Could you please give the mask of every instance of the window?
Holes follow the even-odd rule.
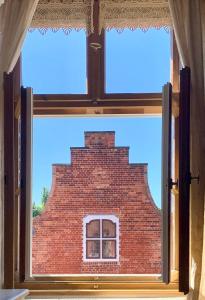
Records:
[[[84,62],[83,72],[82,89],[78,90],[69,91],[70,94],[61,95],[69,90],[58,90],[58,94],[54,94],[55,90],[44,90],[48,94],[41,94],[42,90],[35,88],[34,101],[33,100],[34,108],[33,112],[34,116],[91,115],[137,115],[141,116],[150,115],[160,115],[161,111],[162,97],[161,93],[155,93],[159,89],[154,89],[146,93],[140,94],[135,92],[146,92],[134,88],[133,90],[111,90],[108,85],[109,65],[108,55],[104,41],[106,37],[103,30],[100,36],[98,29],[97,21],[95,16],[100,15],[96,12],[94,7],[94,23],[95,32],[86,38],[86,44],[87,58]],[[47,293],[48,287],[52,292],[53,286],[51,281],[57,278],[56,289],[62,289],[62,281],[66,282],[65,288],[68,288],[67,281],[71,285],[74,292],[82,288],[84,291],[93,289],[93,294],[97,295],[96,289],[100,288],[98,295],[102,295],[102,289],[109,290],[121,289],[119,294],[122,295],[122,287],[133,290],[133,295],[136,295],[136,289],[141,286],[137,281],[141,280],[147,284],[151,281],[151,288],[156,290],[158,288],[164,288],[161,277],[157,276],[148,276],[143,278],[135,276],[121,276],[120,282],[118,275],[111,277],[101,276],[96,276],[92,273],[93,276],[82,277],[70,276],[45,276],[42,281],[42,276],[32,276],[27,269],[30,261],[30,253],[28,250],[30,241],[27,237],[26,230],[27,214],[28,198],[26,194],[28,187],[26,183],[26,174],[25,170],[28,165],[23,158],[20,170],[25,177],[21,181],[21,189],[20,202],[18,208],[20,207],[20,225],[16,230],[16,272],[20,277],[19,287],[28,287],[34,290],[39,288],[35,284],[41,281],[39,287]],[[114,261],[114,263],[120,261],[120,254],[119,223],[118,218],[112,215],[89,215],[83,219],[83,229],[80,221],[78,224],[83,235],[79,240],[81,244],[80,253],[86,265],[90,262],[96,266],[95,262],[99,261],[105,262]],[[21,134],[21,146],[27,146],[26,136],[24,132],[26,126],[22,127]],[[175,78],[175,84],[178,80],[178,65],[175,60],[174,68],[172,76],[177,75]],[[178,265],[177,258],[168,271],[178,271]],[[171,277],[171,288],[178,289],[178,282]],[[87,67],[87,89],[85,89],[85,64]],[[5,243],[8,249],[14,249],[11,240],[11,244]],[[179,251],[174,248],[177,243],[177,233],[172,251]],[[17,103],[15,114],[19,115],[18,106],[21,100]],[[177,97],[178,90],[177,83],[174,88]],[[7,213],[10,212],[16,207],[8,208]],[[100,46],[95,49],[94,44],[98,44],[99,41]],[[99,278],[101,282],[99,285],[95,283]],[[33,67],[29,71],[29,75],[33,73]],[[98,5],[98,1],[94,1],[94,6]],[[117,88],[121,87],[117,79]],[[25,159],[25,153],[20,156]],[[178,169],[177,161],[175,162],[177,171]],[[16,191],[20,187],[16,184]],[[19,213],[16,219],[18,224]],[[74,252],[76,248],[70,247]],[[24,152],[29,151],[27,147]],[[177,204],[177,193],[175,197]],[[27,253],[27,258],[25,254],[25,248]],[[26,124],[25,119],[22,125]],[[123,58],[127,55],[123,53]],[[125,74],[122,70],[121,75]],[[177,120],[178,115],[174,116]],[[20,247],[19,244],[19,235],[20,237]],[[28,82],[24,85],[30,85]],[[176,233],[178,229],[174,229]],[[49,223],[47,219],[45,222]]]
[[[83,257],[84,261],[119,261],[119,221],[117,217],[113,215],[89,215],[84,218],[83,223]]]
[[[157,93],[148,94],[126,93],[124,92],[131,92],[120,88],[121,84],[118,82],[117,86],[118,90],[112,90],[107,91],[104,80],[110,81],[106,74],[106,58],[109,51],[105,48],[105,38],[107,33],[102,32],[99,37],[102,48],[96,50],[91,47],[95,34],[87,37],[87,61],[88,87],[87,94],[69,94],[65,95],[48,93],[43,95],[39,94],[34,94],[34,107],[33,116],[38,117],[42,115],[54,120],[54,117],[61,116],[61,122],[63,115],[69,118],[72,115],[92,115],[92,119],[103,119],[101,118],[93,118],[93,116],[115,116],[127,115],[131,122],[130,114],[146,117],[146,121],[148,121],[147,115],[151,114],[161,118],[161,94]],[[66,252],[62,257],[66,257],[69,262],[68,253],[82,264],[77,268],[72,261],[72,266],[68,268],[64,272],[62,267],[56,268],[54,272],[51,267],[48,271],[49,260],[56,266],[60,263],[60,259],[55,255],[56,262],[53,258],[48,259],[49,254],[51,254],[52,245],[46,251],[47,255],[44,257],[46,268],[42,268],[42,261],[38,257],[33,250],[33,256],[36,260],[32,260],[32,272],[28,274],[34,277],[44,274],[64,274],[68,275],[77,274],[126,274],[131,274],[134,276],[140,274],[156,275],[157,280],[161,280],[161,249],[161,241],[159,233],[159,244],[155,247],[159,251],[158,256],[155,252],[154,263],[152,263],[150,258],[153,255],[154,251],[146,258],[146,264],[150,264],[151,267],[142,266],[142,256],[136,246],[140,244],[149,249],[154,246],[148,246],[146,241],[148,229],[143,235],[144,245],[141,237],[137,240],[133,235],[138,234],[139,230],[135,229],[138,224],[139,220],[132,221],[136,214],[133,213],[133,217],[129,221],[127,226],[121,217],[121,242],[122,246],[126,243],[128,239],[125,235],[123,227],[129,226],[128,230],[132,236],[130,247],[132,248],[132,255],[137,266],[135,270],[131,262],[128,266],[127,259],[131,260],[129,252],[122,249],[122,261],[119,260],[119,235],[115,224],[116,235],[106,236],[104,232],[106,224],[113,228],[112,223],[109,219],[93,219],[85,228],[83,247],[82,246],[82,235],[75,240],[75,247],[68,242],[63,246]],[[96,271],[93,266],[91,270],[89,262],[95,265],[95,262],[102,262],[103,266]],[[81,223],[82,215],[79,223],[76,219],[78,215],[76,210],[72,212],[75,217],[75,221],[82,231]],[[132,214],[133,210],[132,203],[127,201],[125,206],[130,209],[129,214]],[[96,214],[101,213],[101,211],[87,211],[83,214]],[[97,195],[102,194],[105,199],[106,197],[104,189],[97,191]],[[75,126],[71,130],[77,135],[77,129],[82,121]],[[60,242],[56,242],[53,236],[51,244],[60,246]],[[103,263],[113,261],[116,268],[111,268],[108,263]],[[78,187],[80,191],[85,191],[85,185],[80,187],[78,182]],[[167,54],[166,65],[166,69],[169,69],[169,60]],[[108,214],[113,214],[117,212],[110,210],[104,210]],[[120,36],[126,40],[127,33],[126,31]],[[40,271],[34,268],[40,260],[41,262],[39,265]],[[153,143],[156,143],[156,138],[161,138],[161,133],[154,138]],[[107,187],[108,183],[99,183],[100,188],[105,185]],[[97,171],[97,176],[95,176],[95,181],[101,178]],[[133,68],[132,72],[139,73],[139,69]],[[130,48],[134,40],[128,39]],[[112,119],[112,127],[108,130],[113,130],[114,122]],[[162,168],[157,168],[159,176]],[[123,60],[125,59],[128,53],[124,53]],[[45,126],[41,126],[41,131],[45,130]],[[115,68],[111,66],[111,70],[116,72]],[[59,160],[54,160],[50,163],[59,162]],[[109,266],[109,270],[105,270],[105,266]],[[148,136],[144,131],[142,136]],[[144,138],[139,138],[140,144]],[[169,40],[169,34],[165,33],[166,36]],[[46,144],[44,150],[49,149]],[[158,236],[154,241],[158,243]],[[33,242],[31,246],[39,244]],[[41,150],[41,158],[43,158],[43,153]],[[56,251],[62,253],[60,248]],[[129,195],[122,198],[128,199]],[[158,30],[157,34],[163,34]],[[61,132],[65,131],[65,125]],[[53,130],[49,130],[51,131],[53,140]],[[43,252],[43,246],[39,248]],[[27,257],[30,259],[29,251]],[[114,262],[120,261],[118,265]],[[135,86],[131,81],[130,85]],[[147,85],[144,91],[147,92]],[[62,163],[67,162],[63,159]],[[112,92],[118,92],[116,95]],[[137,137],[137,133],[135,133],[135,138]],[[37,240],[37,234],[34,238]],[[36,171],[39,172],[38,166]],[[83,261],[82,258],[82,250],[83,252]],[[91,60],[95,57],[95,61]],[[136,92],[135,88],[132,92]],[[126,128],[128,123],[126,120]],[[146,218],[145,214],[142,215]]]

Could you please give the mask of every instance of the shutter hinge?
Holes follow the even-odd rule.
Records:
[[[192,176],[191,172],[189,175],[189,184],[193,183],[192,182],[192,180],[196,180],[197,182],[198,185],[200,181],[200,179],[199,175],[197,176]]]
[[[174,186],[178,187],[178,179],[175,181],[171,180],[173,179],[171,177],[169,180],[169,189],[171,190],[173,187]]]

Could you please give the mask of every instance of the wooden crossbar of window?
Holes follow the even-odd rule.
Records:
[[[83,115],[114,114],[161,114],[162,93],[142,93],[140,94],[107,94],[103,99],[91,100],[88,96],[84,95],[50,95],[49,94],[43,95],[34,95],[34,116],[41,115]]]

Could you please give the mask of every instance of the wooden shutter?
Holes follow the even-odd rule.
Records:
[[[163,223],[162,246],[162,261],[163,265],[162,269],[163,281],[168,284],[170,280],[170,215],[171,189],[170,185],[171,179],[171,119],[172,111],[171,113],[172,101],[172,87],[170,83],[168,83],[163,87],[162,110],[162,213]]]
[[[16,213],[18,206],[18,182],[16,174],[18,174],[18,161],[16,161],[16,157],[18,157],[18,143],[14,143],[18,134],[16,129],[17,117],[15,120],[16,111],[19,103],[20,89],[20,84],[21,78],[20,74],[21,66],[21,59],[19,58],[13,71],[9,74],[4,73],[4,267],[4,288],[14,288],[14,279],[15,271],[17,268],[17,261],[15,261],[15,251],[17,254],[17,243],[15,234],[18,233],[18,225]]]
[[[179,115],[179,289],[181,292],[188,293],[189,291],[189,225],[189,219],[190,205],[189,201],[190,191],[190,69],[187,67],[180,71],[180,92]]]
[[[31,196],[32,164],[32,118],[33,110],[32,103],[33,105],[32,88],[23,88],[22,86],[21,91],[21,165],[21,192],[20,219],[20,278],[22,281],[25,280],[25,276],[29,277],[31,272],[31,237],[32,205]]]
[[[4,273],[4,288],[14,288],[14,227],[15,223],[14,218],[15,196],[14,173],[15,175],[14,164],[14,74],[13,72],[9,74],[4,74],[4,182],[4,245],[4,264],[5,268]]]

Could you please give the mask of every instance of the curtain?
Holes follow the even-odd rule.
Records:
[[[169,6],[178,48],[182,65],[191,67],[191,170],[192,176],[200,176],[200,182],[199,184],[192,182],[191,187],[190,219],[191,225],[190,239],[191,241],[190,246],[191,260],[190,285],[192,292],[192,299],[205,299],[205,244],[203,247],[203,239],[205,242],[205,233],[203,229],[204,219],[205,172],[205,125],[204,118],[205,114],[204,83],[204,74],[205,66],[204,61],[205,47],[204,43],[205,35],[204,25],[205,9],[205,5],[203,0],[169,0]]]
[[[94,0],[49,0],[39,0],[35,13],[32,20],[31,26],[31,30],[38,28],[41,33],[43,34],[49,29],[55,32],[61,29],[67,34],[72,30],[86,29],[88,34],[93,32],[93,20],[92,22],[93,14],[93,6]]]
[[[150,28],[160,28],[164,27],[166,30],[171,25],[171,21],[169,9],[168,0],[105,0],[100,0],[100,17],[99,15],[100,30],[104,29],[109,30],[113,28],[120,32],[125,28],[134,29],[141,28],[144,32]]]
[[[1,70],[8,72],[12,70],[15,65],[20,54],[24,38],[29,27],[35,10],[38,2],[38,0],[7,0],[1,7],[1,20],[0,29],[1,33],[0,50],[0,64]]]
[[[169,9],[168,0],[99,0],[99,32],[103,29],[109,30],[113,28],[121,32],[125,28],[134,29],[141,28],[142,30],[146,30],[152,27],[159,28],[164,27],[166,30],[171,25],[171,21]],[[31,29],[38,28],[40,32],[44,34],[49,29],[55,31],[62,29],[67,34],[73,29],[86,29],[88,34],[93,32],[94,25],[93,24],[93,6],[94,0],[39,0],[39,2],[31,24]]]
[[[0,7],[0,238],[1,236],[0,245],[0,287],[3,279],[2,273],[3,267],[2,268],[3,252],[3,196],[4,181],[3,158],[3,73],[12,71],[19,57],[23,41],[37,5],[38,0],[8,0],[4,1],[0,0],[0,4],[2,4]]]

